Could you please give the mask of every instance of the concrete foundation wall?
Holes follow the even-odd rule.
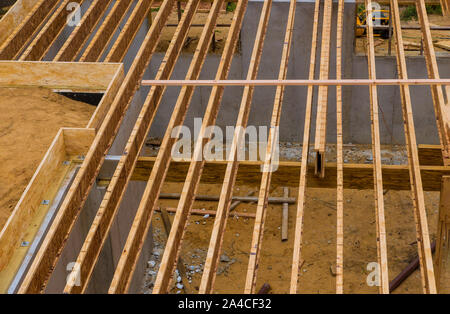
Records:
[[[349,87],[343,87],[343,121],[344,139],[345,143],[371,143],[369,91],[367,87]],[[301,2],[297,4],[292,46],[287,75],[287,79],[304,79],[308,77],[314,9],[314,2]],[[259,70],[258,79],[277,79],[289,6],[289,1],[274,1]],[[378,90],[381,119],[380,123],[382,144],[404,144],[404,136],[399,88],[395,86],[381,86]],[[302,141],[307,87],[286,87],[281,118],[280,141]],[[246,77],[263,1],[250,1],[242,28],[240,51],[234,57],[228,79],[245,79]],[[430,89],[423,86],[413,86],[411,92],[418,143],[439,144]],[[343,78],[367,78],[367,57],[354,54],[354,22],[355,3],[346,2],[344,14],[343,59]],[[269,125],[275,91],[275,87],[256,87],[248,125]],[[235,125],[242,95],[242,87],[226,87],[216,125],[223,127]],[[151,129],[150,136],[162,138],[178,95],[178,88],[171,87],[164,98],[156,120]],[[193,130],[195,117],[203,117],[211,88],[207,87],[197,87],[184,124]],[[376,57],[377,78],[397,78],[396,56]],[[329,87],[327,140],[330,144],[336,141],[336,122],[335,110],[336,106],[335,87]],[[407,57],[408,73],[410,78],[426,78],[427,74],[424,56]],[[335,78],[337,2],[334,2],[330,54],[330,79]],[[205,62],[200,79],[213,79],[220,60],[220,54],[210,54]],[[172,79],[183,79],[193,54],[184,53],[179,59]],[[442,78],[450,78],[450,58],[438,57],[439,70]],[[151,76],[154,77],[164,54],[158,53],[153,57],[150,67]],[[320,46],[317,51],[316,78],[318,80],[320,51]],[[314,103],[312,128],[314,132],[316,103]],[[321,39],[321,27],[319,26],[319,44]]]

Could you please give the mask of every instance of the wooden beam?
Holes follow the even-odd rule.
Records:
[[[181,197],[177,207],[177,212],[174,218],[173,227],[169,236],[167,242],[153,290],[153,293],[166,293],[169,291],[175,264],[178,261],[179,251],[192,205],[204,164],[203,151],[206,142],[211,140],[212,134],[208,127],[215,124],[224,90],[224,87],[213,87],[211,91],[210,95],[197,140],[194,146],[193,159],[189,167],[188,173],[183,188]],[[247,6],[248,0],[243,0],[237,3],[232,23],[228,33],[223,52],[215,78],[218,79],[226,79],[228,75],[231,64],[238,41],[243,19]]]
[[[175,127],[182,125],[194,91],[193,87],[183,87],[180,92],[155,162],[155,166],[151,171],[150,178],[146,177],[148,181],[134,220],[133,226],[130,230],[125,246],[125,250],[122,254],[115,272],[109,291],[109,293],[122,293],[127,291],[131,276],[144,239],[149,226],[159,193],[170,163],[172,147],[176,139],[172,137],[172,133]],[[208,49],[223,1],[224,0],[217,0],[213,5],[207,19],[205,28],[203,30],[198,44],[186,76],[187,79],[195,79],[199,77]]]
[[[278,143],[280,117],[281,117],[283,99],[285,87],[279,85],[276,90],[268,139],[264,162],[257,206],[255,222],[254,226],[248,266],[244,292],[248,294],[252,293],[256,293],[256,281],[260,255],[264,231],[264,227],[267,210],[267,200],[269,192],[274,163],[278,162],[277,157],[279,141]],[[297,0],[291,0],[290,3],[287,23],[286,27],[279,73],[278,79],[286,79],[290,50],[292,43],[292,36],[294,28],[296,5]]]
[[[436,245],[435,262],[435,268],[436,280],[438,288],[438,292],[441,294],[446,294],[450,293],[450,242],[449,238],[450,234],[450,176],[442,176],[442,186],[440,196],[440,200],[438,224]]]
[[[133,2],[132,0],[122,0],[116,2],[111,10],[108,15],[102,23],[89,45],[84,52],[79,61],[82,62],[94,62],[99,60],[113,36],[116,31],[117,30],[130,7],[132,6]]]
[[[233,138],[232,144],[221,191],[219,203],[217,209],[217,213],[212,232],[209,246],[199,290],[200,294],[213,293],[214,283],[218,266],[220,262],[220,253],[227,222],[227,218],[229,214],[233,191],[239,165],[238,157],[238,149],[242,150],[242,146],[245,134],[242,131],[246,128],[250,111],[254,88],[247,85],[244,89],[236,125],[236,133]],[[247,79],[256,79],[259,66],[272,5],[272,0],[265,0],[262,8],[247,75]]]
[[[148,65],[159,40],[160,36],[171,10],[173,0],[165,0],[145,38],[141,47],[133,62],[119,91],[101,127],[98,131],[95,138],[77,175],[43,243],[20,288],[18,293],[34,293],[43,292],[49,277],[56,263],[88,194],[103,163],[106,153],[109,149],[122,121],[125,113]]]
[[[111,0],[94,0],[93,2],[87,11],[83,16],[78,26],[77,25],[56,56],[55,55],[54,61],[73,61],[81,50],[91,34],[110,4]],[[125,2],[123,0],[119,2]]]
[[[336,240],[336,294],[343,294],[344,286],[344,277],[343,273],[344,265],[344,191],[343,172],[344,168],[343,145],[343,127],[342,122],[343,118],[342,113],[342,86],[336,86],[336,118],[337,140],[336,150],[337,158],[337,183],[336,206],[337,225]],[[344,0],[339,0],[338,8],[337,25],[336,61],[336,78],[341,80],[342,74],[342,44],[343,28]]]
[[[102,248],[105,242],[114,219],[117,213],[130,178],[134,170],[135,165],[153,120],[162,98],[165,88],[163,87],[152,87],[147,98],[143,105],[136,123],[127,144],[125,148],[125,152],[122,156],[114,173],[112,182],[109,185],[102,202],[92,224],[76,262],[76,266],[73,269],[71,278],[80,282],[78,286],[74,282],[68,282],[64,290],[65,293],[84,293],[87,287]],[[192,0],[187,4],[182,18],[176,30],[155,79],[169,78],[174,68],[181,51],[189,30],[190,25],[199,4],[199,0]],[[79,272],[78,277],[76,272]]]
[[[346,163],[343,165],[344,175],[344,189],[356,189],[360,190],[373,189],[373,164],[350,164]],[[395,190],[410,190],[411,188],[409,181],[409,170],[407,165],[382,165],[383,175],[383,185],[384,189]],[[283,185],[291,187],[298,187],[300,170],[302,162],[280,161],[277,171],[272,174],[272,183],[275,185]],[[424,191],[441,191],[441,177],[444,175],[450,175],[450,166],[420,166]],[[252,185],[256,185],[261,183],[261,161],[240,161],[240,165],[235,184]],[[323,180],[314,176],[314,172],[310,173],[314,166],[308,166],[307,187],[316,188],[326,188],[335,189],[337,178],[337,163],[327,163],[326,170],[330,171]],[[204,168],[201,179],[201,183],[210,184],[214,184],[219,181],[223,181],[227,163],[226,161],[207,161]],[[139,157],[135,170],[131,179],[135,181],[147,181],[156,161],[156,157]],[[178,161],[172,160],[167,173],[167,181],[172,182],[184,182],[190,164],[190,160],[184,161]],[[98,184],[102,186],[108,185],[111,179],[107,178],[100,178]]]
[[[262,79],[260,80],[158,80],[142,80],[142,86],[224,86],[311,86],[359,86],[363,86],[374,85],[372,86],[391,85],[442,85],[450,85],[450,79],[409,79],[405,80],[399,79],[350,79],[332,80],[334,79],[320,80],[293,79],[285,80]]]
[[[379,276],[379,292],[385,294],[389,294],[388,266],[386,236],[384,205],[383,182],[382,171],[381,154],[380,147],[379,112],[377,86],[369,86],[370,101],[372,144],[372,150],[374,170],[373,174],[374,180],[374,192],[376,219],[378,262],[380,271]],[[368,61],[368,71],[370,80],[376,78],[375,52],[374,43],[373,29],[372,0],[366,0],[367,31],[368,47],[368,51],[367,55]]]
[[[68,4],[72,2],[78,3],[80,6],[84,0],[64,0],[59,7],[33,40],[22,55],[20,56],[19,60],[24,61],[38,61],[42,60],[48,51],[57,39],[67,24],[67,18],[73,12],[68,10]]]
[[[450,164],[450,115],[448,107],[444,102],[444,97],[441,85],[432,85],[431,89],[433,100],[436,121],[440,138],[444,160],[444,164]],[[440,77],[436,58],[429,23],[424,0],[416,0],[416,7],[422,33],[425,57],[428,73],[428,77],[432,79],[439,79]]]
[[[33,36],[51,13],[54,7],[56,7],[58,0],[38,0],[30,12],[23,20],[21,24],[17,26],[13,33],[0,45],[0,60],[11,60],[17,57],[22,50],[24,46]]]
[[[134,8],[132,13],[128,19],[125,25],[111,49],[105,59],[105,62],[121,62],[125,56],[128,50],[143,22],[149,13],[151,9],[151,5],[153,0],[141,0]]]
[[[306,103],[303,137],[302,155],[299,181],[298,186],[299,186],[295,228],[292,269],[291,272],[290,291],[291,295],[297,293],[298,279],[301,261],[301,257],[302,235],[305,200],[305,193],[307,181],[308,164],[310,137],[311,129],[312,109],[314,93],[314,88],[311,84],[308,88]],[[312,35],[311,49],[309,71],[309,79],[314,79],[315,75],[318,29],[319,22],[320,0],[316,0],[315,4]]]
[[[421,269],[422,281],[425,293],[436,293],[436,287],[433,267],[431,247],[428,230],[428,226],[420,170],[420,166],[414,124],[410,91],[408,86],[400,86],[402,105],[402,109],[404,124],[405,137],[408,155],[408,161],[410,173],[411,190],[416,220],[417,239]],[[408,79],[406,60],[403,43],[400,15],[397,0],[391,0],[391,8],[394,27],[394,33],[396,41],[396,55],[399,78]]]
[[[328,96],[328,86],[319,86],[318,94],[316,123],[315,142],[314,149],[316,153],[316,164],[315,173],[321,177],[324,178],[325,160],[326,136],[327,118]],[[329,59],[331,30],[332,12],[332,7],[333,5],[332,0],[324,0],[324,8],[322,28],[321,45],[320,70],[319,79],[324,80],[328,79],[329,73]]]

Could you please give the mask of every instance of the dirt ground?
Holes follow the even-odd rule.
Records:
[[[405,55],[420,55],[421,34],[421,30],[402,30],[402,32],[405,48]],[[388,47],[389,39],[383,39],[379,37],[375,37],[375,53],[378,55],[388,55]],[[430,26],[450,26],[450,16],[445,17],[441,15],[428,15]],[[355,52],[358,54],[366,54],[367,43],[366,34],[361,37],[357,37],[355,43]],[[433,42],[450,40],[450,31],[432,30],[431,31]],[[402,26],[420,26],[420,24],[417,20],[401,21]],[[436,53],[446,54],[450,52],[449,50],[443,49],[434,45]],[[395,56],[395,41],[394,36],[391,39],[391,54]]]
[[[28,88],[24,89],[14,88],[0,88],[0,110],[2,117],[0,123],[0,230],[6,221],[55,136],[60,127],[85,127],[96,107],[84,103],[75,101],[42,88]]]
[[[304,224],[304,238],[302,256],[304,260],[299,282],[299,293],[335,293],[335,280],[334,271],[336,255],[336,191],[332,189],[307,188]],[[377,261],[376,235],[374,200],[372,190],[345,190],[344,221],[344,293],[378,293],[377,287],[367,285],[366,278],[370,272],[367,268],[368,263]],[[289,205],[289,236],[286,242],[281,242],[281,205],[270,204],[268,208],[257,283],[257,290],[265,283],[269,283],[272,289],[271,293],[288,293],[292,260],[296,209],[295,205]],[[407,266],[417,255],[413,207],[410,191],[386,191],[385,202],[389,271],[390,281]],[[215,286],[215,293],[243,293],[248,262],[248,257],[254,224],[254,218],[228,218],[222,253],[222,257]],[[173,288],[172,293],[196,293],[199,287],[214,220],[212,216],[206,218],[198,215],[191,215],[182,246],[181,254],[189,274],[189,279],[182,279],[183,288]],[[142,293],[151,293],[167,237],[158,211],[153,217],[153,227],[155,246],[148,268]],[[433,241],[436,230],[439,199],[439,192],[425,192],[425,198],[430,231]],[[357,147],[353,145],[345,153],[346,162],[367,163],[371,158],[370,148],[365,146]],[[391,150],[385,145],[382,152],[383,163],[396,164],[405,163],[404,147],[396,146]],[[394,293],[421,293],[420,271],[415,271]],[[197,194],[219,195],[221,188],[221,184],[202,184]],[[234,195],[246,195],[251,191],[257,191],[259,186],[239,186],[235,188]],[[256,204],[241,203],[234,211],[252,213],[256,212]],[[196,209],[216,210],[217,203],[196,201],[194,205]],[[162,192],[181,193],[182,184],[166,183]],[[172,208],[177,206],[178,200],[160,200],[160,206]],[[272,187],[270,196],[283,196],[283,188],[280,186]],[[298,190],[290,188],[290,197],[296,197]],[[291,156],[283,147],[284,157]],[[335,151],[332,145],[328,151]],[[296,149],[290,143],[289,148]],[[169,214],[172,221],[174,214]]]

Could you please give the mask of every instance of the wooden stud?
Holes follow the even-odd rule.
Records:
[[[217,213],[213,228],[200,286],[199,291],[200,294],[209,293],[213,292],[214,283],[220,259],[220,253],[226,226],[226,219],[231,209],[232,194],[239,164],[237,153],[238,146],[243,144],[243,134],[240,133],[247,125],[254,89],[253,87],[247,86],[244,89],[236,125],[237,133],[234,135],[230,150],[227,166],[220,195],[219,203],[217,209]],[[247,79],[256,79],[259,66],[272,5],[272,0],[265,0],[260,17],[247,75]]]
[[[288,239],[288,220],[289,214],[288,203],[283,203],[282,206],[282,215],[281,234],[281,240],[283,241],[287,241]],[[284,197],[289,197],[289,190],[288,186],[283,188],[284,192]]]
[[[305,113],[301,164],[299,180],[297,178],[298,186],[297,207],[295,225],[293,257],[290,286],[290,294],[297,294],[298,279],[301,261],[302,234],[303,230],[303,223],[305,200],[305,193],[307,182],[309,147],[310,140],[313,98],[314,96],[314,88],[311,84],[308,88]],[[318,27],[319,23],[320,0],[316,0],[315,3],[313,24],[309,73],[309,79],[312,80],[315,76],[315,71],[317,48]]]
[[[131,276],[144,239],[150,224],[154,208],[163,182],[169,166],[172,147],[176,139],[172,137],[172,132],[174,128],[182,124],[194,91],[193,87],[184,87],[181,90],[167,128],[155,162],[155,166],[152,170],[146,187],[140,203],[131,229],[126,242],[124,251],[121,256],[108,293],[122,293],[127,291]],[[207,51],[222,4],[224,0],[217,0],[214,4],[208,16],[205,27],[203,30],[197,47],[186,76],[187,79],[196,79],[199,75],[206,57]]]
[[[264,231],[264,226],[267,209],[267,200],[269,192],[272,172],[273,167],[278,160],[274,161],[275,155],[279,145],[278,140],[279,125],[285,87],[279,85],[276,90],[268,139],[263,168],[258,200],[255,222],[254,226],[245,286],[244,293],[248,294],[256,292],[256,282],[260,253]],[[292,43],[292,36],[294,28],[296,5],[297,0],[291,0],[290,3],[287,23],[286,27],[279,73],[278,79],[286,79],[290,50]]]

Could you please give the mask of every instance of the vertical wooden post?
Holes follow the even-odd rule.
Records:
[[[281,240],[283,241],[287,241],[288,239],[288,203],[283,203],[282,206],[282,213]],[[288,187],[284,187],[283,189],[284,193],[284,197],[287,198],[289,197],[289,189]]]
[[[436,282],[439,293],[450,293],[450,252],[449,248],[450,244],[449,238],[450,234],[450,176],[443,176],[441,189],[440,200],[438,224],[436,244],[435,265]]]

